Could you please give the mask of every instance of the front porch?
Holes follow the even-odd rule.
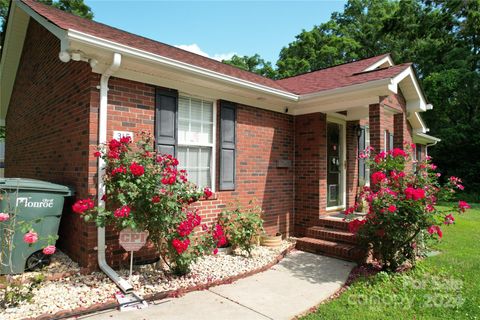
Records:
[[[364,150],[367,146],[371,146],[377,150],[389,150],[393,148],[403,148],[404,142],[412,143],[412,126],[408,123],[405,99],[400,95],[393,94],[390,96],[378,98],[378,103],[369,105],[362,108],[358,107],[343,111],[326,113],[315,113],[295,116],[295,187],[296,193],[295,232],[296,236],[306,236],[308,228],[319,225],[321,218],[344,210],[354,205],[359,186],[369,183],[369,171],[363,160],[357,158],[360,150]]]

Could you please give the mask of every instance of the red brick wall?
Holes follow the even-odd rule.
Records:
[[[346,146],[347,150],[346,155],[347,166],[346,179],[346,204],[347,208],[353,206],[355,203],[356,197],[358,190],[358,144],[359,138],[357,134],[357,129],[361,123],[358,121],[347,121],[346,134]]]
[[[236,171],[237,186],[235,191],[216,192],[215,199],[200,202],[195,205],[200,211],[204,222],[211,224],[216,222],[218,214],[229,204],[237,200],[244,205],[255,198],[264,211],[265,228],[268,233],[274,234],[278,232],[288,235],[293,231],[293,135],[294,129],[292,116],[247,106],[239,105],[237,109],[237,148]],[[114,130],[131,131],[137,137],[140,130],[154,131],[155,87],[146,84],[112,77],[109,82],[107,139],[112,139]],[[98,90],[92,85],[90,140],[90,160],[89,183],[91,193],[96,194],[96,170],[97,160],[92,156],[98,142],[96,124],[98,120]],[[107,234],[107,258],[111,264],[116,265],[126,262],[127,256],[118,244],[117,233],[110,230]],[[154,257],[152,250],[144,250],[135,256],[139,259],[149,259]],[[292,161],[292,168],[277,168],[277,162],[281,159]],[[218,190],[219,151],[217,142],[217,159],[216,188]],[[96,234],[92,234],[90,239],[96,244]],[[98,83],[99,77],[94,75],[93,83]],[[220,127],[217,125],[217,141]],[[219,112],[217,112],[217,123],[219,123]]]
[[[326,115],[322,113],[295,116],[295,235],[303,235],[307,227],[315,225],[321,213],[324,213],[327,201],[326,186],[326,152],[327,148],[326,143]]]
[[[60,41],[31,18],[29,25],[6,120],[8,134],[6,140],[6,176],[40,179],[73,186],[80,197],[88,194],[87,183],[89,132],[88,128],[89,106],[89,85],[91,70],[87,63],[79,62],[62,63],[58,58]],[[87,241],[89,229],[67,209],[62,218],[59,245],[63,250],[67,251],[74,260],[83,261],[87,259],[86,254],[90,247]]]

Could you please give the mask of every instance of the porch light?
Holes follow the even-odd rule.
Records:
[[[360,138],[362,133],[362,129],[360,125],[357,125],[355,128],[357,136],[358,137]]]

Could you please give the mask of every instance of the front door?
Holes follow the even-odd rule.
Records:
[[[344,147],[343,143],[344,139],[344,125],[336,122],[327,122],[327,208],[336,208],[344,206],[344,181],[343,177],[344,165]]]

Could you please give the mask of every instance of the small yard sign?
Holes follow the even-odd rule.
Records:
[[[119,235],[119,244],[127,251],[137,251],[141,249],[145,244],[147,240],[148,236],[148,231],[137,232],[132,230],[132,229],[127,228],[122,230]]]
[[[130,252],[130,268],[129,281],[131,280],[133,267],[133,252],[141,249],[145,244],[147,240],[148,236],[148,231],[136,232],[129,228],[127,228],[120,231],[119,238],[119,243],[125,250]]]

